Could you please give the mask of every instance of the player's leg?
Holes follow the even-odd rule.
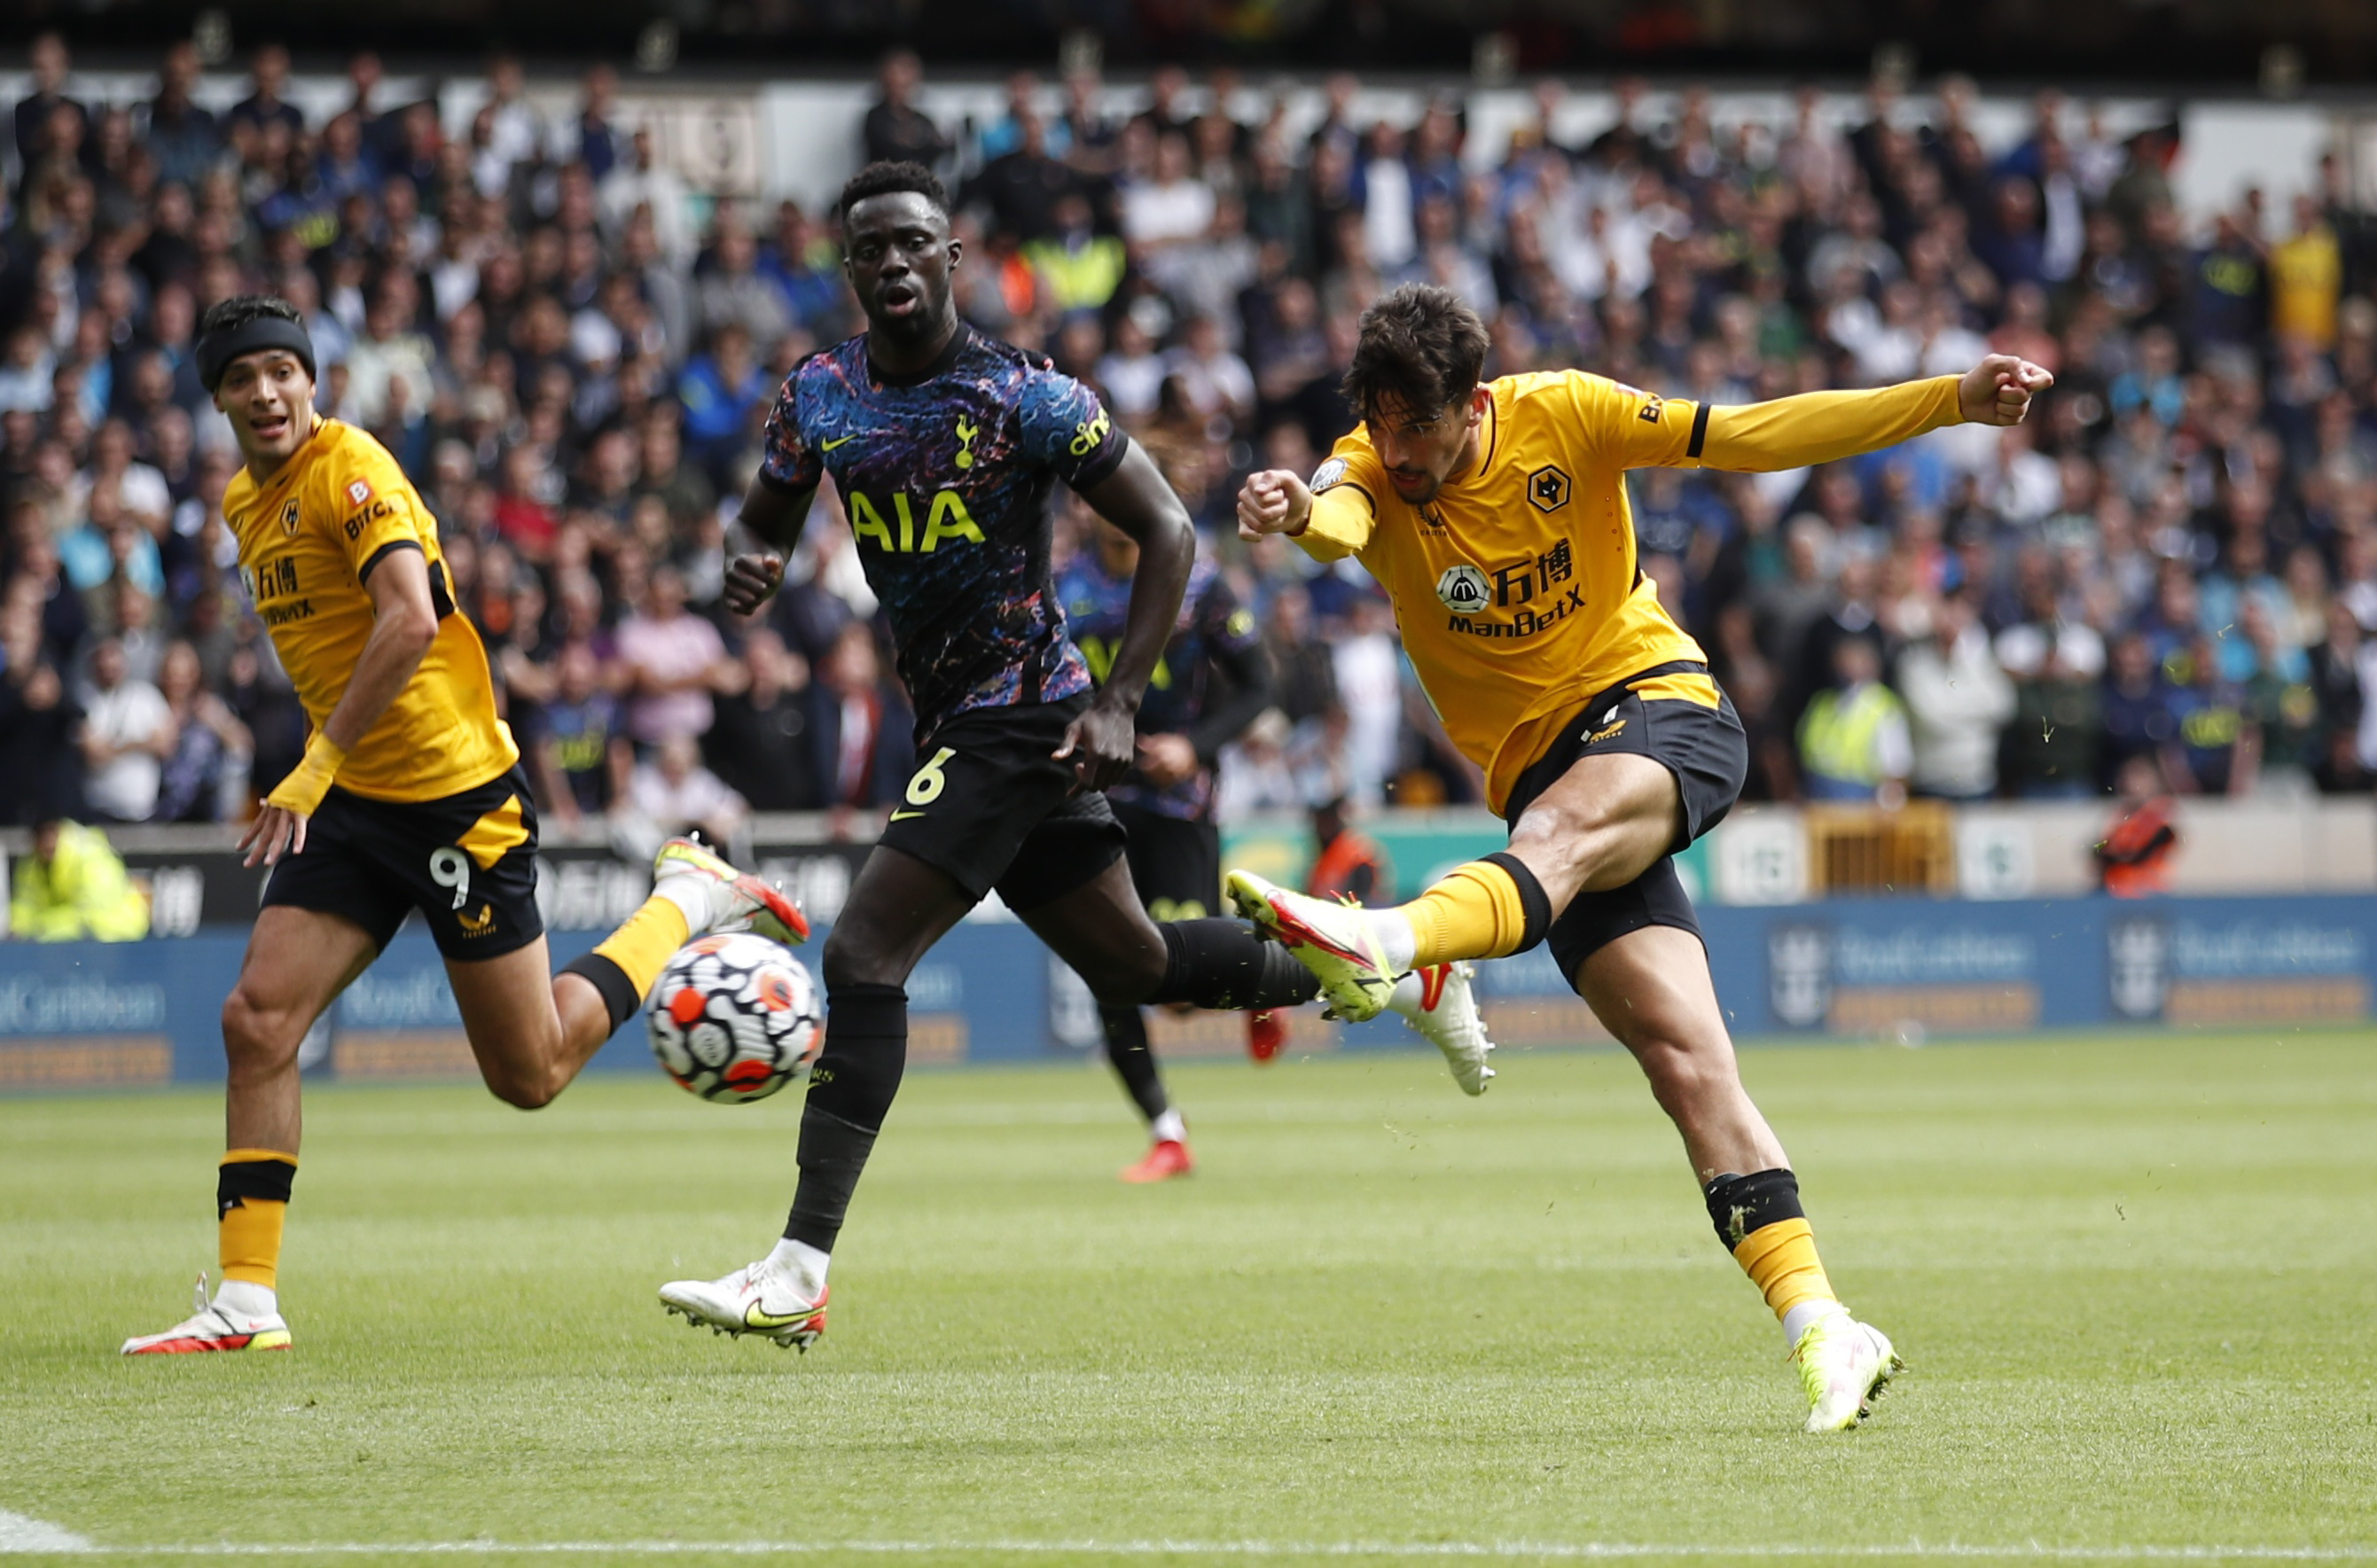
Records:
[[[473,1051],[491,1092],[522,1110],[543,1107],[562,1091],[619,1025],[634,1016],[672,956],[693,935],[747,925],[779,940],[806,938],[806,921],[787,897],[689,838],[671,838],[655,857],[651,895],[591,951],[552,976],[536,890],[537,817],[524,771],[517,766],[487,784],[448,798],[414,804],[366,802],[359,809],[373,830],[365,840],[388,878],[407,891],[439,947]]]
[[[1229,891],[1241,912],[1279,935],[1316,968],[1335,1011],[1350,1018],[1368,1018],[1382,1007],[1397,975],[1434,964],[1509,956],[1539,942],[1554,918],[1579,892],[1630,883],[1674,845],[1680,829],[1675,775],[1647,755],[1615,753],[1581,757],[1541,792],[1513,825],[1509,849],[1454,868],[1417,897],[1393,909],[1363,910],[1289,893],[1244,872],[1232,872]]]
[[[305,1034],[335,998],[376,956],[386,936],[345,914],[273,904],[260,910],[237,980],[222,1006],[221,1022],[227,1060],[226,1151],[218,1171],[217,1200],[221,1282],[211,1301],[201,1292],[194,1316],[171,1330],[125,1341],[124,1354],[150,1354],[286,1348],[289,1331],[278,1310],[278,1261],[299,1151],[302,1118],[298,1053]]]
[[[542,933],[512,952],[487,959],[447,959],[445,967],[465,1029],[489,1091],[507,1103],[524,1110],[541,1109],[557,1096],[615,1030],[611,1010],[594,981],[579,972],[550,973],[547,939]],[[680,936],[659,956],[645,981],[645,990],[685,937]]]
[[[1639,1062],[1660,1105],[1678,1128],[1717,1234],[1781,1322],[1810,1403],[1809,1431],[1834,1431],[1857,1424],[1868,1401],[1899,1365],[1887,1337],[1852,1318],[1833,1291],[1803,1209],[1797,1179],[1779,1141],[1742,1086],[1702,941],[1671,861],[1663,860],[1635,885],[1580,897],[1554,929],[1553,950],[1595,1013]]]
[[[753,1332],[804,1349],[823,1331],[830,1260],[855,1189],[903,1076],[908,1028],[905,981],[922,957],[980,898],[949,872],[880,841],[865,861],[824,946],[820,966],[828,1001],[822,1050],[811,1071],[797,1146],[798,1182],[782,1236],[767,1256],[720,1279],[670,1281],[659,1292],[665,1309],[722,1333]]]
[[[1390,910],[1356,911],[1296,896],[1245,872],[1232,872],[1227,889],[1239,911],[1284,941],[1319,976],[1336,1013],[1357,1021],[1379,1012],[1398,975],[1414,967],[1511,955],[1535,944],[1572,898],[1583,892],[1621,886],[1720,820],[1738,794],[1747,766],[1740,723],[1703,670],[1677,665],[1642,673],[1592,699],[1562,724],[1547,749],[1512,782],[1504,809],[1512,826],[1509,849],[1457,867],[1412,901]]]
[[[1177,913],[1201,919],[1219,891],[1218,838],[1211,825],[1167,816],[1129,802],[1108,802],[1127,836],[1125,865],[1135,898],[1153,920]],[[1118,1173],[1126,1182],[1145,1183],[1191,1173],[1194,1164],[1187,1141],[1185,1120],[1171,1101],[1153,1049],[1143,1009],[1132,1003],[1101,1003],[1098,1009],[1106,1057],[1123,1088],[1149,1128],[1148,1154]]]

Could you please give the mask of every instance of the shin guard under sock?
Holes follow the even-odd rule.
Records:
[[[1282,945],[1259,940],[1248,925],[1227,919],[1206,919],[1159,923],[1168,954],[1165,977],[1150,1003],[1183,1003],[1208,1010],[1264,1010],[1299,1005],[1319,996],[1319,980]]]
[[[812,1071],[798,1145],[799,1180],[784,1236],[830,1253],[856,1185],[903,1075],[907,1035],[907,999],[903,989],[895,985],[853,983],[829,989],[824,1047]]]
[[[1720,1239],[1761,1291],[1778,1319],[1787,1319],[1794,1308],[1811,1301],[1836,1301],[1801,1206],[1795,1173],[1786,1168],[1742,1175],[1722,1175],[1704,1190],[1710,1215]]]
[[[218,1182],[219,1264],[222,1278],[277,1289],[277,1265],[297,1160],[295,1155],[267,1149],[241,1148],[229,1151],[220,1163]]]

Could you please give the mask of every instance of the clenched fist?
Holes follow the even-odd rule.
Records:
[[[1250,541],[1268,534],[1296,534],[1302,532],[1309,517],[1314,497],[1304,481],[1290,469],[1258,470],[1248,478],[1238,495],[1236,513],[1239,538]]]
[[[1965,422],[1997,426],[2009,426],[2022,423],[2034,396],[2054,386],[2054,376],[2041,366],[2013,355],[1991,354],[1961,378],[1958,389],[1960,410]]]
[[[776,592],[783,575],[784,562],[781,555],[767,553],[740,555],[732,560],[725,573],[723,599],[727,610],[739,616],[751,615]]]

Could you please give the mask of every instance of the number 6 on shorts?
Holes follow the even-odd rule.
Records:
[[[953,748],[942,747],[913,775],[907,786],[904,798],[909,804],[921,807],[938,800],[946,787],[947,779],[943,770],[945,764],[955,755]]]

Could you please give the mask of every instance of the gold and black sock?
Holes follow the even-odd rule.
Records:
[[[591,952],[563,966],[561,972],[576,974],[593,985],[603,999],[615,1029],[635,1016],[668,962],[688,939],[691,925],[682,907],[666,896],[655,893]]]
[[[296,1155],[266,1149],[242,1148],[228,1151],[221,1163],[218,1182],[219,1259],[221,1277],[276,1290],[278,1261],[297,1160]]]
[[[1513,854],[1499,851],[1453,869],[1415,899],[1400,906],[1398,912],[1409,922],[1414,937],[1414,968],[1454,960],[1504,956],[1527,950],[1542,941],[1554,918],[1547,893],[1530,869]]]
[[[1801,1204],[1795,1173],[1786,1168],[1745,1174],[1722,1174],[1704,1188],[1708,1210],[1720,1240],[1759,1288],[1779,1320],[1786,1319],[1793,1309],[1807,1303],[1837,1301],[1819,1256]]]

